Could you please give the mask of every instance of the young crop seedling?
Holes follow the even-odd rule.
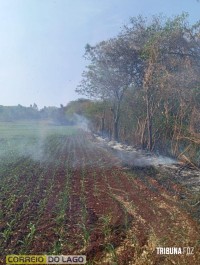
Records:
[[[111,225],[110,227],[111,222],[111,218],[112,218],[110,214],[106,215],[104,215],[99,218],[99,219],[102,223],[102,231],[104,235],[106,240],[109,239],[109,238],[111,234]]]
[[[3,238],[5,241],[6,243],[8,241],[12,234],[12,224],[8,223],[7,222],[7,227],[5,228],[3,232],[1,232],[1,234]]]
[[[29,246],[34,238],[36,230],[35,223],[34,225],[31,221],[28,225],[28,229],[29,231],[27,235],[25,236],[24,240],[19,240],[19,241],[22,245],[23,246],[22,249],[22,253],[25,252],[23,253],[27,253],[28,249]]]
[[[85,247],[88,243],[90,238],[90,232],[85,225],[86,224],[79,224],[79,226],[81,229],[84,242]]]
[[[117,255],[114,247],[113,244],[109,243],[108,242],[105,246],[105,249],[109,256],[109,260],[111,261],[112,265],[120,265],[117,260]]]
[[[58,240],[54,242],[53,247],[51,253],[53,255],[58,255],[62,253],[63,244],[63,240],[62,239],[58,239]]]

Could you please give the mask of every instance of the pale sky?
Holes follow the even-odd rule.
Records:
[[[81,75],[85,67],[86,63],[83,57],[85,45],[88,43],[92,45],[100,41],[116,36],[122,26],[128,23],[130,17],[138,16],[140,14],[149,17],[152,15],[161,13],[167,16],[180,14],[184,11],[189,13],[189,20],[193,23],[200,19],[200,2],[193,0],[0,0],[0,105],[16,105],[20,104],[26,106],[35,103],[41,108],[44,106],[56,106],[65,105],[70,101],[82,97],[74,92],[81,79]]]

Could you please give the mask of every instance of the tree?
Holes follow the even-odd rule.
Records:
[[[125,27],[121,35],[121,37],[128,40],[135,47],[140,47],[140,55],[142,67],[135,69],[135,71],[141,72],[136,75],[141,78],[138,84],[140,84],[140,89],[144,91],[144,99],[146,103],[146,125],[148,138],[147,141],[147,146],[151,151],[153,148],[153,135],[155,132],[155,128],[153,128],[153,120],[156,110],[162,105],[161,102],[164,102],[166,117],[168,112],[168,98],[171,98],[171,93],[175,94],[179,94],[179,99],[187,92],[189,87],[196,85],[197,80],[197,76],[199,76],[199,70],[198,66],[199,62],[199,39],[198,35],[199,29],[199,23],[190,28],[186,20],[187,14],[183,14],[167,20],[162,17],[155,16],[150,23],[146,19],[141,17],[131,19],[130,25]],[[180,91],[184,92],[180,98]],[[178,82],[175,84],[175,79]]]
[[[102,124],[108,122],[108,105],[113,117],[113,137],[117,140],[121,137],[126,138],[126,134],[134,135],[134,140],[139,141],[142,146],[152,150],[163,141],[164,143],[172,141],[172,147],[175,151],[179,149],[179,140],[189,136],[188,134],[198,132],[199,113],[200,75],[200,21],[192,26],[188,24],[186,13],[182,15],[167,19],[160,16],[154,16],[150,21],[140,16],[136,18],[131,18],[130,23],[126,25],[117,37],[109,40],[101,42],[93,47],[89,45],[86,46],[86,57],[89,61],[89,65],[83,74],[83,79],[76,91],[80,93],[108,103],[102,113],[103,120]],[[131,127],[126,121],[128,115],[129,121],[135,124]],[[126,129],[121,127],[126,125]]]
[[[134,79],[136,79],[138,73],[135,72],[136,65],[140,63],[138,61],[139,55],[137,49],[130,49],[130,44],[121,37],[104,41],[93,47],[89,45],[86,46],[86,58],[90,60],[91,62],[87,69],[83,74],[83,79],[80,85],[76,90],[79,94],[83,94],[92,97],[98,98],[102,100],[110,100],[112,103],[111,111],[113,115],[113,136],[115,140],[119,141],[119,124],[121,105],[124,95],[126,91],[132,84]]]

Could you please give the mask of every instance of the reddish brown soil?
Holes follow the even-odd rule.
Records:
[[[91,140],[90,136],[86,134],[80,134],[66,139],[64,144],[60,146],[60,153],[53,154],[59,163],[55,164],[55,161],[33,164],[31,169],[29,164],[27,170],[34,172],[28,180],[27,175],[21,174],[16,186],[12,188],[12,193],[16,195],[16,199],[10,209],[5,209],[5,199],[11,195],[5,192],[0,203],[4,213],[0,227],[1,231],[5,231],[8,222],[15,218],[17,213],[23,210],[18,216],[12,228],[12,234],[7,241],[3,240],[1,264],[5,264],[5,255],[22,253],[31,254],[85,254],[90,264],[117,264],[121,265],[136,264],[141,265],[150,264],[154,265],[181,264],[195,265],[200,264],[200,257],[199,253],[200,247],[199,226],[186,211],[182,208],[178,198],[179,193],[183,192],[183,188],[172,181],[169,187],[159,184],[154,176],[155,172],[135,170],[129,171],[124,171],[119,162],[112,154],[98,146],[97,142]],[[157,255],[155,247],[194,247],[194,255]],[[30,231],[29,224],[35,224],[36,230],[32,239],[25,248],[23,242]],[[47,197],[43,210],[39,211],[39,203]],[[67,204],[61,200],[66,192]],[[30,199],[28,206],[23,208],[23,203]],[[16,188],[23,184],[23,188],[19,193]],[[39,181],[39,187],[36,186]]]

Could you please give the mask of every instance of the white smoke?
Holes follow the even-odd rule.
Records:
[[[84,131],[88,131],[88,132],[90,131],[89,126],[89,120],[83,116],[75,113],[74,115],[74,119],[77,127],[78,127],[84,130]]]
[[[104,139],[100,137],[97,135],[94,136],[104,145],[112,149],[115,155],[125,164],[132,167],[135,166],[143,167],[148,166],[170,165],[174,164],[178,164],[177,160],[173,159],[169,157],[161,156],[157,156],[154,154],[143,150],[139,150],[135,148],[134,147],[119,143],[115,141],[109,141],[109,139]]]

